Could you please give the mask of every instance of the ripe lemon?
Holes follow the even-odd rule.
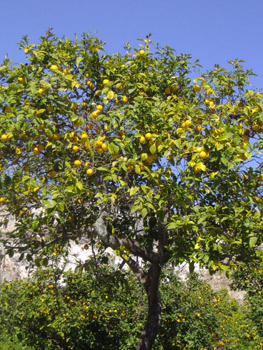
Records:
[[[36,94],[37,96],[41,96],[44,92],[44,90],[43,89],[39,89]]]
[[[152,134],[150,133],[146,133],[145,136],[146,140],[150,141],[152,138]]]
[[[191,126],[192,124],[193,123],[189,120],[186,120],[185,123],[185,127],[187,128]]]
[[[141,49],[139,52],[139,55],[142,56],[145,54],[145,51]]]
[[[75,145],[75,146],[72,147],[73,152],[75,152],[75,153],[79,151],[79,147]]]
[[[83,132],[81,136],[81,140],[85,140],[84,141],[88,139],[88,136],[86,132]]]
[[[92,176],[94,174],[94,170],[90,168],[91,169],[87,169],[86,173],[88,176]]]
[[[141,155],[141,159],[144,161],[148,158],[148,154],[146,153],[142,153]]]
[[[22,77],[18,77],[17,81],[19,82],[17,83],[23,84],[25,81],[26,80]]]
[[[87,162],[85,162],[84,166],[88,168],[89,168],[91,164],[88,160]]]
[[[109,82],[111,82],[107,79],[105,79],[104,78],[103,83],[104,86],[108,85]]]
[[[201,151],[199,154],[199,157],[202,159],[204,159],[208,157],[209,155],[209,153],[205,151]]]
[[[193,88],[195,92],[200,92],[201,88],[200,85],[196,84],[196,86],[195,84]]]
[[[95,146],[97,147],[101,147],[103,143],[102,141],[98,140],[95,142]]]
[[[2,135],[1,136],[1,140],[2,142],[6,142],[8,139],[8,135],[4,134]]]
[[[97,105],[96,108],[98,111],[102,111],[103,110],[103,106],[101,105]]]
[[[74,162],[74,166],[79,167],[81,166],[82,162],[79,160],[75,160]]]
[[[139,143],[142,144],[144,143],[146,139],[145,138],[144,136],[141,136],[139,140]]]
[[[91,114],[91,117],[95,119],[96,118],[98,117],[99,113],[99,112],[97,109],[95,112],[94,110]]]
[[[58,66],[56,65],[51,65],[50,70],[52,72],[56,72],[58,70]]]
[[[1,203],[5,202],[5,198],[1,197],[0,199],[0,203]]]
[[[127,103],[128,101],[128,97],[127,96],[123,96],[122,99],[124,103]]]

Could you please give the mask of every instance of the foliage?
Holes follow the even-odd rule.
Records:
[[[17,339],[13,341],[11,341],[9,336],[8,335],[5,331],[1,331],[3,332],[0,332],[0,350],[32,350],[31,348],[21,345],[20,341]],[[15,338],[14,336],[13,339]]]
[[[5,284],[0,295],[1,309],[0,324],[14,337],[19,337],[22,344],[31,345],[32,349],[46,349],[51,350],[60,347],[64,349],[134,349],[139,338],[145,317],[145,308],[142,302],[144,296],[143,291],[138,283],[128,271],[117,271],[103,267],[96,271],[89,268],[89,272],[64,272],[57,270],[38,271],[33,281],[19,281]],[[213,292],[209,286],[193,275],[185,282],[180,281],[172,271],[164,275],[163,281],[160,287],[163,301],[162,321],[159,335],[153,348],[157,350],[208,349],[237,349],[241,350],[250,349],[261,349],[260,338],[252,324],[246,318],[246,311],[239,307],[237,302],[230,300],[226,292],[222,291],[218,293]]]
[[[245,297],[246,303],[246,307],[248,310],[248,317],[256,326],[261,337],[263,337],[263,302],[262,298],[263,288],[263,274],[262,269],[257,266],[253,264],[247,264],[243,263],[238,265],[234,272],[231,276],[232,280],[232,288],[237,289],[243,290],[247,292]]]
[[[2,290],[1,300],[4,307],[1,313],[1,323],[7,328],[9,333],[19,337],[23,343],[29,345],[34,349],[55,349],[59,347],[65,349],[113,349],[125,349],[135,347],[142,325],[136,322],[139,318],[142,322],[145,315],[145,310],[142,303],[143,296],[132,276],[127,277],[118,271],[108,270],[102,270],[98,273],[89,271],[89,274],[80,272],[76,273],[70,271],[63,273],[58,269],[41,271],[34,281],[18,281],[5,285]],[[5,325],[5,319],[10,319],[9,323]],[[142,296],[137,299],[137,292]]]
[[[211,271],[228,270],[239,261],[262,263],[262,189],[263,177],[261,153],[263,125],[262,110],[262,94],[249,89],[249,77],[253,74],[251,70],[244,70],[240,60],[231,61],[231,71],[226,70],[217,65],[210,71],[190,80],[198,64],[192,62],[190,55],[176,55],[173,49],[154,45],[149,38],[141,40],[140,49],[132,49],[127,42],[125,54],[107,55],[103,50],[103,43],[96,37],[84,33],[81,39],[56,38],[49,30],[38,45],[31,44],[25,36],[20,45],[29,61],[25,64],[13,64],[7,57],[0,68],[0,202],[7,215],[15,217],[15,228],[1,238],[11,255],[17,249],[23,257],[39,266],[48,265],[48,256],[54,254],[54,245],[66,253],[69,241],[83,237],[92,243],[100,242],[102,247],[111,247],[130,267],[145,289],[149,306],[146,327],[137,350],[151,349],[159,328],[160,302],[158,290],[159,278],[162,267],[172,259],[176,265],[184,262],[205,264]]]
[[[185,283],[181,283],[171,272],[166,283],[164,282],[161,288],[164,305],[162,315],[163,318],[159,335],[156,342],[156,349],[170,350],[194,349],[198,350],[203,349],[222,349],[226,350],[235,349],[243,350],[248,349],[261,349],[262,337],[259,336],[257,329],[248,319],[246,310],[239,306],[236,300],[231,300],[228,295],[226,290],[222,290],[216,293],[212,291],[209,285],[199,280],[197,275],[190,275],[188,279]]]

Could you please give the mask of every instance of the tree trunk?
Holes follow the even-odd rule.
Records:
[[[148,273],[149,273],[148,278],[148,283],[144,286],[147,294],[148,302],[148,311],[147,320],[143,331],[141,335],[140,340],[137,347],[137,350],[151,350],[157,335],[160,327],[161,317],[161,300],[159,290],[158,288],[159,284],[159,280],[161,269],[159,266],[154,266],[152,270],[151,268]]]

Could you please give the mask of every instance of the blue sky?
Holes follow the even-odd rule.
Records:
[[[245,67],[253,70],[259,75],[251,81],[253,86],[259,89],[263,87],[263,47],[262,43],[263,31],[263,0],[136,0],[131,1],[117,0],[47,0],[43,1],[31,0],[2,0],[1,5],[0,38],[0,61],[6,53],[15,62],[24,61],[23,52],[19,51],[17,44],[26,33],[33,43],[37,43],[39,38],[49,27],[53,27],[53,32],[59,36],[65,35],[72,38],[76,32],[80,37],[82,32],[91,32],[98,31],[97,35],[106,43],[106,51],[110,53],[121,51],[125,43],[129,40],[134,47],[139,45],[136,39],[143,38],[151,32],[153,42],[173,47],[179,53],[190,53],[194,59],[199,59],[205,70],[212,68],[215,63],[225,66],[228,60],[238,58],[246,61]]]

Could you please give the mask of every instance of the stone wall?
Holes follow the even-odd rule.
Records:
[[[23,278],[29,277],[32,270],[28,269],[28,264],[26,260],[18,261],[19,254],[15,254],[11,259],[6,253],[5,255],[4,249],[0,247],[0,257],[1,261],[0,270],[0,283],[4,281],[10,281]],[[227,289],[228,293],[231,298],[235,298],[241,304],[245,293],[241,291],[232,291],[230,288],[229,281],[224,273],[217,273],[211,276],[207,269],[200,268],[196,265],[195,271],[200,275],[201,279],[211,285],[213,290],[218,291],[221,289]],[[85,244],[85,241],[81,241],[77,244],[72,242],[71,245],[69,255],[69,261],[66,268],[73,268],[80,263],[84,263],[88,256],[92,254],[92,250],[86,250],[83,248]],[[187,264],[176,268],[175,271],[183,280],[186,279],[189,270]],[[116,265],[120,263],[120,259],[111,253],[109,248],[108,254],[112,256],[112,264]]]

